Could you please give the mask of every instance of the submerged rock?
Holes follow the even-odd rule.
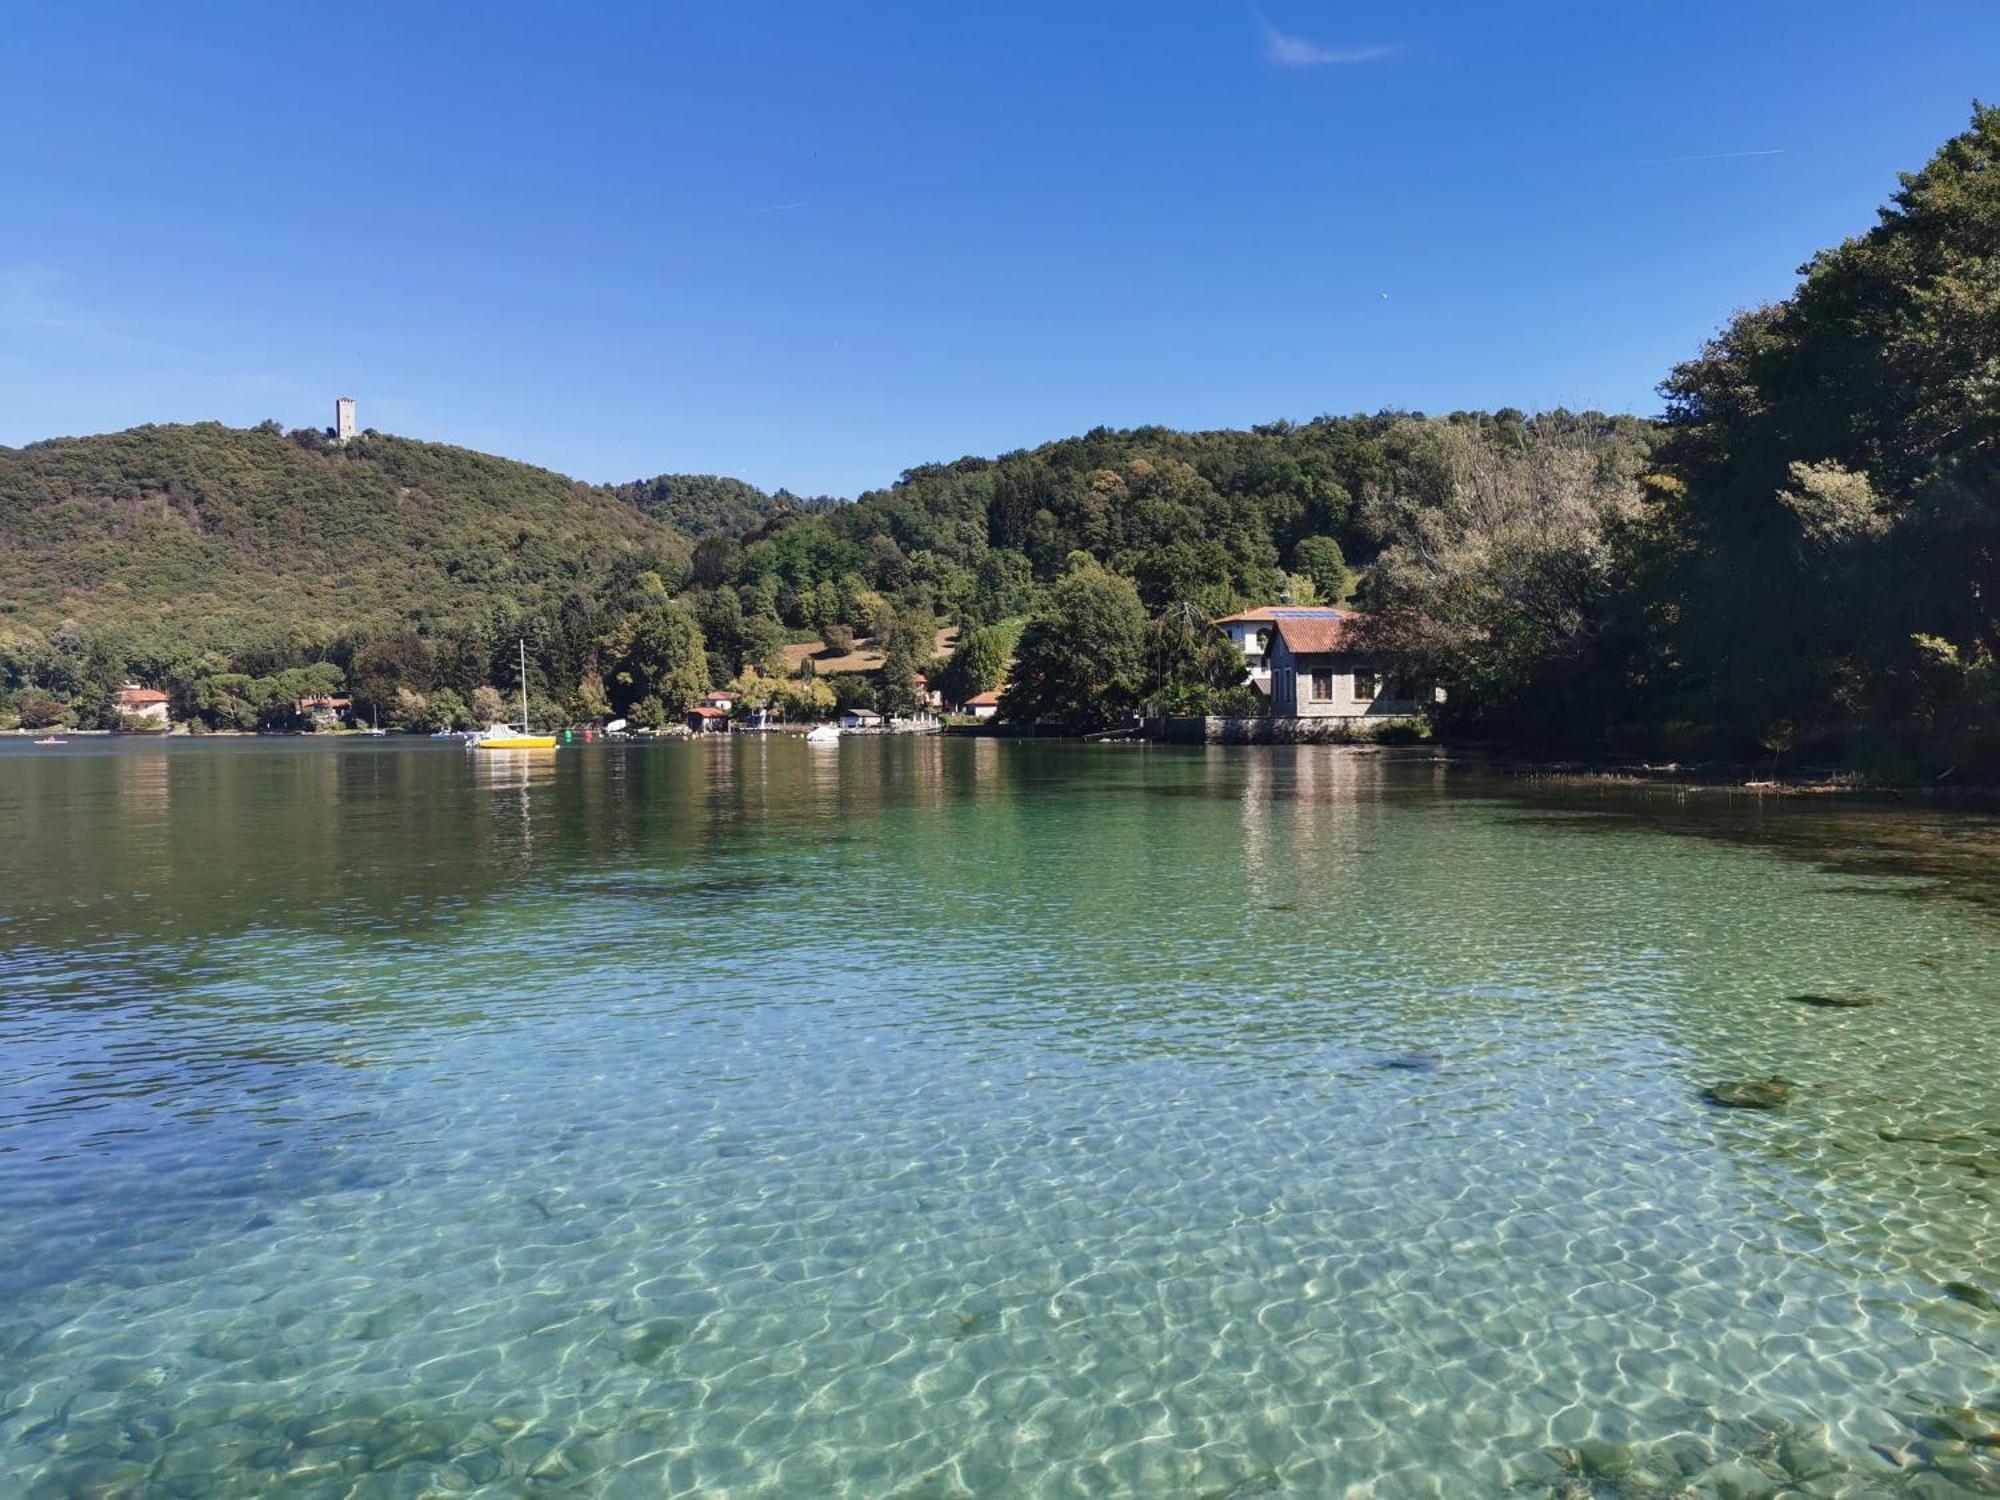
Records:
[[[1437,1071],[1443,1060],[1438,1054],[1427,1052],[1407,1052],[1377,1059],[1370,1065],[1379,1069],[1428,1073]]]
[[[1885,1003],[1885,997],[1861,991],[1828,991],[1801,993],[1788,997],[1795,1002],[1819,1008],[1864,1008]]]
[[[1782,1081],[1774,1078],[1766,1080],[1730,1081],[1717,1083],[1704,1090],[1704,1097],[1711,1103],[1728,1108],[1766,1110],[1780,1108],[1788,1102],[1790,1095],[1789,1087]]]
[[[2000,1312],[2000,1305],[1991,1294],[1975,1284],[1961,1281],[1952,1281],[1944,1284],[1943,1290],[1953,1299],[1988,1312]]]
[[[1615,1479],[1631,1472],[1635,1465],[1635,1456],[1631,1446],[1622,1443],[1593,1439],[1579,1441],[1573,1448],[1578,1468],[1583,1475],[1595,1478]]]
[[[1939,1425],[1955,1438],[1967,1444],[1987,1448],[2000,1448],[2000,1414],[1988,1414],[1972,1407],[1957,1407],[1940,1411],[1936,1418]]]
[[[1878,1139],[1892,1143],[1955,1144],[1977,1148],[1978,1143],[1976,1137],[1966,1132],[1926,1126],[1908,1126],[1904,1127],[1882,1127],[1877,1130]]]

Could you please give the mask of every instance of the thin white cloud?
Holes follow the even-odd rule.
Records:
[[[1785,148],[1772,149],[1744,150],[1703,154],[1676,156],[1656,159],[1657,164],[1666,164],[1700,162],[1774,156],[1786,154]]]
[[[1263,33],[1265,59],[1276,67],[1298,68],[1365,63],[1388,55],[1396,49],[1385,45],[1371,45],[1340,47],[1328,46],[1278,31],[1260,12],[1258,18]]]
[[[808,206],[808,200],[798,201],[747,208],[737,211],[741,214],[751,215],[775,213],[798,209]]]

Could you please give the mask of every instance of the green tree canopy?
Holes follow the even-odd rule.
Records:
[[[1077,732],[1114,724],[1137,705],[1144,674],[1146,615],[1134,582],[1083,557],[1073,560],[1072,570],[1051,587],[1046,605],[1026,625],[1001,702],[1000,715],[1013,722],[1055,724]]]
[[[644,611],[634,623],[630,643],[609,684],[614,706],[629,712],[642,702],[654,705],[648,710],[654,722],[669,722],[683,717],[710,685],[707,652],[702,632],[689,609],[677,603],[666,602]]]

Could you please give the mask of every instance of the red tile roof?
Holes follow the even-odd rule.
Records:
[[[121,688],[116,695],[116,701],[122,706],[135,706],[161,704],[170,701],[167,692],[151,689],[135,688]]]
[[[1218,625],[1250,622],[1265,623],[1288,617],[1309,618],[1339,618],[1349,613],[1328,607],[1316,607],[1276,605],[1258,607],[1218,618],[1212,622]]]
[[[721,718],[727,718],[726,711],[717,708],[698,706],[690,710],[690,715],[706,719]]]
[[[1274,624],[1277,633],[1294,656],[1333,653],[1354,649],[1353,628],[1360,616],[1338,611],[1323,611],[1304,618],[1288,614],[1279,616]]]
[[[997,706],[1001,695],[996,691],[985,691],[967,698],[964,706],[970,707],[977,706]]]

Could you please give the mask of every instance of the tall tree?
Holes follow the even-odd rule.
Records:
[[[1135,584],[1080,553],[1072,557],[1069,572],[1051,587],[1046,605],[1025,627],[1001,704],[1001,716],[1011,721],[1052,723],[1077,732],[1112,725],[1137,706],[1144,671],[1146,615]]]
[[[1982,733],[1979,685],[2000,642],[2000,108],[1976,107],[1970,126],[1904,182],[1871,230],[1813,258],[1790,298],[1736,318],[1701,354],[1668,377],[1669,461],[1678,484],[1653,585],[1671,628],[1679,712],[1761,738],[1784,733],[1824,747],[1902,742],[1911,754],[1937,757],[1945,736]]]
[[[1557,414],[1510,433],[1468,418],[1404,421],[1392,435],[1390,471],[1365,494],[1364,514],[1384,541],[1364,594],[1369,642],[1408,675],[1448,685],[1448,715],[1482,732],[1547,741],[1600,737],[1618,705],[1623,649],[1612,644],[1622,587],[1630,580],[1629,532],[1642,515],[1646,436],[1638,424]]]
[[[710,684],[706,644],[693,615],[679,603],[665,602],[648,609],[637,620],[626,655],[616,671],[611,684],[614,706],[629,709],[644,701],[656,706],[649,711],[655,716],[673,720],[684,716]]]

